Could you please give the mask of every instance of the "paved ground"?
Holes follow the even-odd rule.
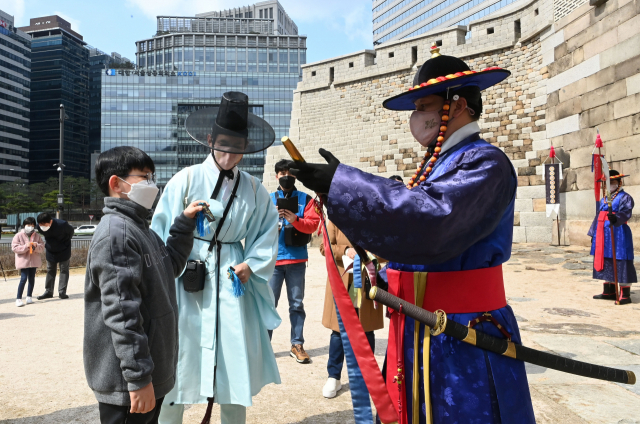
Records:
[[[531,347],[550,351],[572,358],[634,370],[640,377],[640,290],[632,290],[633,305],[614,306],[612,301],[593,301],[590,297],[602,288],[590,278],[591,259],[586,249],[577,247],[559,248],[542,245],[515,245],[512,260],[505,265],[506,293],[520,323],[524,343]],[[68,301],[53,299],[16,309],[14,302],[17,280],[0,283],[0,424],[97,423],[96,401],[86,385],[82,364],[82,299],[83,275],[79,274],[71,277]],[[326,378],[326,366],[330,331],[321,326],[321,318],[326,274],[322,257],[313,249],[308,275],[306,300],[307,322],[305,329],[307,349],[314,361],[309,365],[298,365],[288,354],[289,328],[286,299],[278,307],[284,322],[274,335],[274,346],[283,384],[267,386],[254,400],[254,406],[248,410],[248,423],[274,423],[353,423],[348,385],[332,400],[322,398],[321,390]],[[640,385],[630,387],[572,376],[533,366],[528,368],[530,386],[538,423],[640,423]],[[185,423],[198,424],[204,412],[203,405],[187,410]],[[377,357],[381,362],[386,347],[387,329],[377,332]],[[43,291],[44,278],[37,278],[35,293]],[[220,422],[215,410],[213,422]],[[343,372],[343,384],[348,380]]]

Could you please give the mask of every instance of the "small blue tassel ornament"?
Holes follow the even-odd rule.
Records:
[[[203,237],[211,233],[208,223],[206,221],[204,213],[202,211],[198,211],[196,215],[196,224],[198,233],[200,237]]]
[[[234,267],[229,267],[227,275],[228,275],[228,278],[232,280],[232,292],[234,297],[238,298],[244,295],[246,289],[244,285],[239,278],[235,273]]]

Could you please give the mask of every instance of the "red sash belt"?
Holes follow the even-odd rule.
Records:
[[[604,267],[604,254],[605,238],[604,233],[605,221],[608,221],[608,210],[606,211],[600,211],[597,219],[596,236],[596,242],[594,258],[594,267],[595,271],[602,271]]]
[[[465,271],[443,272],[428,272],[427,281],[423,304],[423,308],[430,311],[441,309],[448,313],[465,313],[484,312],[499,309],[507,305],[503,282],[502,265],[496,267]],[[415,304],[413,285],[414,285],[414,273],[389,269],[387,273],[390,292],[402,298]]]

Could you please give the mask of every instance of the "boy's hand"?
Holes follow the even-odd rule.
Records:
[[[147,413],[154,409],[156,405],[156,402],[154,390],[152,383],[150,383],[143,388],[136,391],[129,392],[130,394],[131,407],[130,410],[131,413]]]
[[[209,206],[209,205],[206,201],[202,200],[198,200],[193,202],[184,210],[184,214],[187,218],[194,219],[198,211],[199,212],[203,210],[202,206],[198,204],[203,203]]]
[[[234,267],[235,271],[235,273],[243,284],[247,283],[252,272],[249,266],[245,263],[240,263],[242,264],[239,264]]]

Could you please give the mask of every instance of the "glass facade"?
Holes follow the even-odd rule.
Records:
[[[280,73],[238,71],[238,49],[206,49],[202,52],[207,64],[207,56],[216,65],[211,71],[166,70],[108,70],[102,73],[101,151],[123,145],[135,146],[147,152],[154,159],[159,185],[163,186],[180,169],[204,161],[208,151],[189,137],[184,128],[184,122],[189,113],[200,108],[219,104],[221,95],[227,91],[241,91],[248,95],[254,113],[266,119],[274,128],[277,140],[288,133],[293,93],[299,80],[299,72],[288,59],[287,66],[296,72]],[[244,156],[239,168],[262,180],[265,152]],[[187,69],[187,65],[177,58],[185,53],[183,49],[172,49],[168,52],[163,50],[163,64],[157,68]],[[259,56],[259,52],[255,49],[245,49],[247,58]],[[234,71],[216,71],[218,66],[233,67]],[[304,55],[298,50],[297,63],[304,63]],[[277,62],[277,69],[285,65]]]
[[[471,21],[498,10],[516,1],[517,0],[446,0],[442,1],[424,0],[419,1],[413,0],[388,0],[381,2],[374,2],[373,11],[373,27],[374,45],[406,38],[413,37],[438,28],[443,28],[458,25],[467,25]]]
[[[63,104],[68,118],[65,122],[64,145],[64,153],[65,175],[89,178],[88,134],[89,130],[89,51],[83,46],[87,44],[59,28],[51,31],[34,32],[32,36],[31,113],[30,171],[29,176],[30,182],[41,182],[58,175],[55,165],[59,160],[59,105]]]
[[[21,31],[14,29],[12,19],[0,11],[0,19],[6,26],[0,26],[0,182],[17,180],[21,179],[27,181],[29,177],[28,172],[29,160],[30,99],[31,81],[31,44],[30,37]]]

